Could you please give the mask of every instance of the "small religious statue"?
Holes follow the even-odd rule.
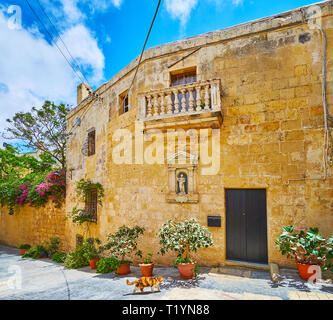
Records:
[[[177,179],[178,185],[179,194],[186,194],[186,184],[187,180],[185,176],[185,174],[181,173]]]

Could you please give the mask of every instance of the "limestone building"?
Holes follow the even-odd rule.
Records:
[[[213,265],[229,263],[259,263],[278,262],[281,266],[295,263],[284,259],[275,248],[275,241],[285,225],[292,224],[300,228],[318,227],[325,236],[333,236],[333,178],[332,155],[333,71],[333,1],[327,1],[270,17],[148,49],[144,54],[135,81],[131,86],[138,58],[90,95],[90,89],[85,83],[78,87],[78,105],[68,115],[68,127],[72,134],[68,144],[67,157],[68,161],[66,215],[78,204],[75,190],[76,182],[82,178],[101,183],[106,191],[102,206],[97,206],[90,211],[97,219],[87,230],[68,221],[64,227],[64,238],[69,247],[75,247],[77,236],[89,231],[89,235],[105,240],[108,233],[115,231],[124,224],[128,226],[139,225],[147,229],[139,247],[146,253],[151,251],[157,264],[170,264],[174,256],[158,256],[159,242],[156,232],[169,219],[180,221],[191,217],[196,218],[212,232],[215,246],[196,253],[196,260],[202,265]]]

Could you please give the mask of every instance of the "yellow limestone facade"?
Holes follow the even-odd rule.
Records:
[[[75,248],[77,234],[97,237],[105,242],[107,234],[114,232],[122,225],[130,226],[139,225],[147,229],[140,241],[140,248],[144,253],[153,252],[156,264],[170,265],[175,257],[172,253],[163,257],[158,254],[159,248],[158,229],[169,219],[180,221],[194,217],[207,227],[207,216],[221,216],[221,228],[209,227],[214,239],[214,247],[200,250],[194,255],[199,264],[210,266],[227,263],[227,225],[226,189],[266,189],[268,262],[276,262],[282,265],[294,265],[294,261],[286,261],[275,248],[275,241],[285,225],[292,224],[299,228],[318,227],[324,236],[333,235],[333,178],[331,132],[331,124],[328,120],[328,149],[326,163],[326,177],[323,163],[325,131],[322,82],[323,77],[324,42],[322,33],[315,23],[320,23],[327,37],[326,80],[328,112],[333,115],[333,0],[318,4],[315,8],[322,15],[318,18],[310,6],[244,24],[148,49],[144,54],[134,83],[129,93],[129,111],[121,114],[121,95],[130,88],[138,58],[94,92],[95,96],[89,95],[85,85],[79,88],[77,107],[68,115],[68,127],[72,134],[68,144],[67,198],[63,216],[69,214],[78,203],[75,191],[76,182],[82,178],[101,183],[106,191],[102,207],[98,206],[97,223],[77,227],[69,219],[64,224],[64,239],[68,248]],[[176,149],[167,139],[167,130],[194,129],[188,133],[184,149]],[[189,70],[196,71],[196,83],[186,86],[170,87],[172,76]],[[175,173],[184,168],[188,173],[188,194],[183,200],[172,187],[177,185]],[[187,107],[193,111],[182,109],[183,113],[175,114],[170,106],[170,100],[175,89],[178,96],[187,94],[189,101]],[[88,132],[93,129],[96,133],[96,154],[89,157],[86,152]],[[208,158],[204,156],[203,145],[191,147],[190,141],[193,136],[208,147]],[[199,109],[192,100],[194,90],[208,109]],[[158,154],[164,154],[164,162],[153,163]],[[116,158],[121,145],[127,147]],[[177,161],[182,157],[186,158],[186,164]],[[176,163],[168,164],[167,159],[174,159]],[[162,142],[156,149],[157,141]]]

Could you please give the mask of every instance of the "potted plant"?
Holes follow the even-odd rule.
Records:
[[[100,253],[102,252],[103,248],[101,245],[99,248],[96,248],[96,245],[100,245],[101,241],[97,238],[89,238],[85,240],[84,240],[82,245],[83,249],[83,255],[89,262],[91,269],[96,269],[96,263],[99,261],[100,257]]]
[[[18,246],[18,249],[22,250],[21,251],[21,255],[23,256],[27,250],[29,250],[31,247],[31,245],[27,244],[22,244]]]
[[[333,237],[327,240],[319,234],[319,228],[311,228],[307,231],[294,232],[294,226],[290,225],[283,228],[283,233],[277,238],[276,243],[277,247],[282,255],[286,255],[295,259],[298,269],[300,277],[304,280],[309,280],[310,277],[316,274],[316,266],[325,271],[331,269],[333,270],[333,265],[328,261],[333,259]]]
[[[104,250],[110,250],[112,256],[118,259],[120,265],[117,269],[118,275],[126,275],[130,273],[130,265],[131,261],[125,260],[125,257],[134,253],[135,255],[142,256],[141,251],[137,250],[137,241],[138,237],[144,233],[144,228],[137,226],[130,228],[124,225],[124,226],[120,227],[118,231],[113,234],[109,234],[107,237],[108,241],[106,245],[104,246]]]
[[[165,224],[162,227],[159,231],[160,243],[161,247],[160,251],[163,256],[169,250],[177,252],[177,259],[175,260],[175,264],[178,268],[180,275],[183,279],[192,279],[197,271],[196,264],[190,256],[191,252],[195,252],[200,248],[207,248],[213,245],[213,240],[211,234],[206,227],[200,225],[196,219],[191,219],[184,222],[177,223],[170,220]]]
[[[143,263],[139,264],[139,266],[141,270],[143,276],[147,277],[151,277],[153,273],[154,263],[152,261],[152,253],[148,253]]]
[[[48,254],[45,247],[43,246],[38,245],[38,246],[33,247],[27,250],[22,257],[23,258],[31,258],[36,259],[47,258],[48,256]]]
[[[121,263],[116,258],[112,257],[107,257],[105,258],[101,258],[97,263],[97,268],[96,272],[99,273],[104,274],[113,271],[117,270],[121,265]]]
[[[50,238],[49,241],[43,241],[44,246],[46,249],[48,258],[50,258],[51,259],[53,255],[57,252],[58,252],[61,241],[59,237],[52,237],[54,238]]]

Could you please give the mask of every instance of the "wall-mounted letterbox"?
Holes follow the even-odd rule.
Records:
[[[208,216],[208,227],[221,227],[221,216]]]

